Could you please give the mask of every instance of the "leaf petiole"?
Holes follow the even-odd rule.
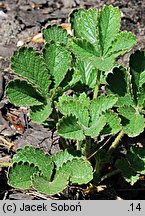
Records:
[[[119,143],[121,139],[124,135],[124,131],[122,129],[117,136],[114,141],[111,145],[108,151],[110,154],[115,150]]]
[[[99,70],[97,71],[97,75],[96,84],[94,90],[93,99],[97,98],[99,90],[100,82],[101,71]]]

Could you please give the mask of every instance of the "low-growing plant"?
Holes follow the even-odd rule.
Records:
[[[41,150],[30,146],[26,146],[26,147],[17,151],[12,160],[13,164],[13,168],[10,168],[9,173],[9,183],[14,187],[24,189],[28,189],[32,187],[38,191],[49,195],[53,195],[61,192],[67,185],[69,181],[75,184],[84,184],[89,182],[93,177],[93,170],[91,165],[85,157],[81,156],[74,155],[67,150],[58,152],[54,157],[50,156],[46,154]]]
[[[104,179],[101,175],[101,171],[106,163],[112,163],[112,154],[124,134],[130,137],[136,137],[144,131],[144,115],[145,101],[144,97],[145,87],[145,57],[144,52],[138,51],[131,55],[129,62],[129,67],[127,68],[117,62],[118,57],[130,51],[137,41],[136,37],[130,32],[120,30],[121,24],[121,17],[119,8],[111,6],[104,6],[102,10],[94,9],[85,10],[81,9],[73,11],[70,17],[71,30],[73,36],[67,34],[67,31],[56,25],[49,26],[42,31],[45,42],[44,46],[41,52],[36,51],[30,47],[23,47],[13,53],[11,60],[11,69],[21,78],[10,81],[6,89],[6,94],[10,102],[16,106],[25,106],[30,107],[30,117],[32,121],[41,124],[46,124],[49,128],[48,118],[53,119],[54,123],[53,125],[61,139],[63,150],[52,157],[33,147],[26,147],[17,151],[12,160],[13,165],[9,170],[8,177],[10,185],[17,188],[27,189],[32,187],[41,192],[48,194],[55,194],[60,192],[66,187],[69,182],[73,184],[86,184],[92,181],[95,185]],[[133,185],[138,179],[140,174],[144,174],[144,160],[141,156],[145,150],[132,148],[128,153],[124,159],[116,161],[112,175],[121,171],[125,179]],[[115,136],[115,139],[107,150],[103,148],[105,144],[101,142],[97,144],[97,138],[102,135]],[[70,150],[72,148],[81,154],[76,156]],[[73,92],[72,96],[68,94],[69,89]],[[105,90],[101,91],[101,86],[105,86]],[[129,160],[134,160],[133,165]]]

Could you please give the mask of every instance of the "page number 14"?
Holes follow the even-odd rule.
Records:
[[[131,212],[136,211],[141,211],[141,204],[140,203],[136,204],[135,203],[131,203],[130,205],[130,209],[127,210],[129,211],[133,211]]]

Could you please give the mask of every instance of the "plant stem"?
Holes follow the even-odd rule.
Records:
[[[110,177],[112,177],[112,176],[120,173],[121,172],[118,168],[117,170],[115,170],[103,176],[102,177],[99,183]]]
[[[87,158],[88,160],[94,156],[96,154],[108,143],[111,138],[110,136],[103,145],[102,145],[94,152]]]
[[[81,151],[81,143],[82,141],[77,140],[76,145],[78,151]]]
[[[52,118],[53,118],[55,123],[57,123],[59,118],[58,113],[54,104],[53,103],[53,107]]]
[[[108,151],[110,154],[115,150],[119,143],[121,139],[124,135],[124,131],[121,130],[117,136],[114,141],[111,145]]]
[[[86,158],[90,157],[91,153],[92,142],[91,137],[88,137],[87,135],[86,139],[85,152],[85,154]]]
[[[13,143],[9,142],[4,138],[1,136],[0,135],[0,140],[4,143],[0,143],[0,145],[7,147],[9,149],[10,149],[15,145]]]
[[[99,69],[97,73],[97,78],[95,88],[94,90],[93,99],[97,98],[99,90],[100,82],[100,78],[101,72]]]

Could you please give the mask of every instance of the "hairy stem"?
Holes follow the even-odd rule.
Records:
[[[80,151],[81,151],[81,147],[82,141],[77,140],[76,145],[77,150]]]
[[[108,178],[120,173],[121,172],[118,168],[117,170],[115,170],[103,176],[102,177],[99,183],[107,179]]]
[[[87,158],[90,157],[91,153],[92,143],[91,137],[86,137],[86,142],[85,151],[85,155]]]
[[[117,136],[114,141],[111,145],[108,151],[110,153],[112,153],[117,147],[121,139],[124,135],[124,132],[121,130]]]
[[[94,90],[93,99],[97,98],[99,90],[100,82],[100,78],[101,72],[99,69],[97,73],[97,78],[95,88]]]
[[[53,105],[53,107],[52,118],[53,118],[55,123],[57,123],[59,118],[58,113],[56,110],[55,105]]]

